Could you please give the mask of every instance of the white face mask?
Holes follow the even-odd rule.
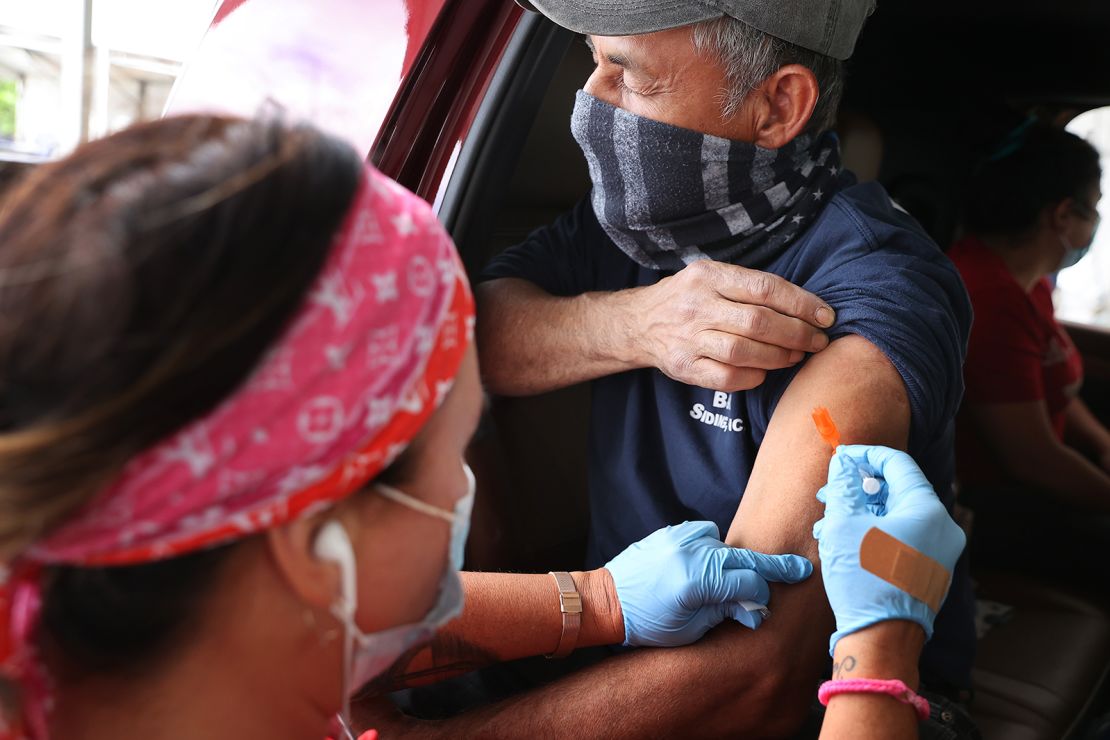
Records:
[[[463,605],[462,585],[458,573],[462,566],[476,486],[475,478],[470,468],[464,462],[463,466],[468,482],[468,491],[456,504],[453,512],[429,504],[384,484],[377,484],[374,489],[378,494],[416,511],[445,520],[451,524],[450,560],[442,578],[436,603],[421,622],[393,627],[379,632],[368,634],[361,631],[355,621],[353,611],[338,605],[331,610],[344,627],[344,659],[343,710],[340,718],[343,730],[351,740],[355,739],[349,728],[349,695],[378,676],[410,648],[429,640],[438,629],[461,613]]]
[[[1057,272],[1073,266],[1079,262],[1089,251],[1093,243],[1094,237],[1093,233],[1091,240],[1084,246],[1074,249],[1063,235],[1059,235],[1059,239],[1065,251],[1057,268]]]
[[[1084,205],[1081,212],[1093,212],[1093,227],[1090,238],[1085,245],[1073,249],[1068,239],[1063,235],[1059,233],[1058,238],[1065,251],[1057,267],[1057,272],[1076,265],[1090,250],[1100,226],[1101,217],[1097,209]]]

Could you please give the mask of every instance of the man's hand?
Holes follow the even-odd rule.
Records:
[[[762,383],[767,371],[797,364],[807,352],[821,351],[830,341],[820,329],[831,327],[836,316],[831,308],[817,297],[775,275],[704,259],[653,285],[629,291],[636,295],[629,303],[629,335],[642,354],[642,364],[656,367],[675,380],[714,390],[732,392],[754,388]]]
[[[729,393],[761,385],[768,370],[786,367],[829,345],[823,330],[835,321],[834,311],[817,297],[775,275],[703,259],[653,285],[622,290],[589,292],[569,297],[553,296],[534,284],[514,277],[494,280],[477,286],[478,314],[477,335],[486,389],[501,395],[532,395],[638,368],[655,367],[675,380]]]

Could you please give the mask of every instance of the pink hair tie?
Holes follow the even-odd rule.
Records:
[[[888,695],[914,708],[920,721],[926,721],[930,715],[930,706],[928,701],[912,690],[902,680],[851,679],[849,680],[832,680],[824,682],[820,687],[818,693],[819,700],[823,706],[827,706],[832,697],[840,694],[851,693],[868,693]]]

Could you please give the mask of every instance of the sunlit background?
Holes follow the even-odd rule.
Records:
[[[1067,129],[1091,142],[1100,153],[1102,172],[1101,190],[1104,195],[1098,207],[1102,225],[1096,235],[1090,253],[1077,265],[1061,272],[1058,277],[1055,301],[1058,317],[1067,320],[1110,327],[1110,108],[1100,108],[1083,113],[1070,122]]]
[[[0,176],[6,163],[33,163],[64,155],[80,142],[116,131],[134,122],[162,115],[176,79],[198,48],[221,0],[11,0],[0,3]],[[188,107],[191,99],[207,99],[233,111],[226,98],[241,99],[259,88],[284,99],[286,107],[297,109],[293,98],[308,97],[316,120],[329,105],[337,111],[326,118],[365,152],[374,133],[390,99],[369,88],[375,83],[389,86],[401,71],[378,69],[377,74],[338,84],[335,72],[346,66],[324,58],[335,91],[305,93],[305,85],[313,86],[311,77],[268,60],[252,71],[241,65],[238,86],[226,76],[228,50],[215,39],[207,53],[209,70],[200,64],[179,96],[179,107]],[[1055,298],[1059,318],[1110,327],[1110,108],[1092,110],[1075,118],[1067,128],[1092,142],[1102,154],[1104,199],[1098,208],[1106,225],[1097,235],[1092,250],[1080,264],[1059,274]],[[280,0],[257,4],[261,20],[243,16],[239,23],[270,23],[268,35],[290,30],[289,14],[299,9],[314,14],[320,10],[320,1]],[[395,28],[382,29],[372,43],[404,43],[405,18],[399,17]],[[365,39],[352,38],[350,45],[323,44],[335,57],[374,46]],[[341,113],[355,118],[344,129]],[[253,111],[258,101],[242,102]],[[285,83],[272,79],[276,74],[288,78]]]
[[[0,2],[0,159],[32,162],[66,153],[79,142],[123,128],[136,120],[160,116],[176,76],[198,45],[214,13],[219,0],[22,0],[15,2]]]

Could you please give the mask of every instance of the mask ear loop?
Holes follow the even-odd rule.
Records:
[[[339,714],[337,717],[340,729],[344,736],[343,740],[357,740],[353,730],[343,714]]]
[[[379,494],[386,498],[416,511],[444,520],[451,524],[455,523],[457,517],[454,513],[427,503],[385,484],[378,484],[373,487]]]
[[[350,714],[350,695],[352,687],[348,686],[353,666],[353,651],[354,637],[352,625],[344,618],[344,630],[342,700],[341,711],[338,717],[340,726],[347,740],[356,740],[348,721]]]
[[[355,740],[350,730],[348,720],[350,713],[350,677],[352,668],[356,627],[354,616],[357,609],[357,588],[355,555],[348,533],[337,519],[326,523],[318,534],[313,547],[314,553],[317,557],[335,564],[340,570],[340,596],[331,609],[332,614],[343,626],[342,692],[339,724],[350,740]]]
[[[343,623],[344,633],[343,662],[343,687],[342,710],[337,716],[339,727],[344,736],[344,740],[358,740],[348,720],[350,716],[350,688],[347,684],[352,673],[356,627],[354,623],[352,605],[345,604],[345,609],[333,608],[333,614]],[[441,519],[453,525],[458,517],[453,513],[427,503],[384,484],[378,484],[373,487],[380,495],[416,511]]]

